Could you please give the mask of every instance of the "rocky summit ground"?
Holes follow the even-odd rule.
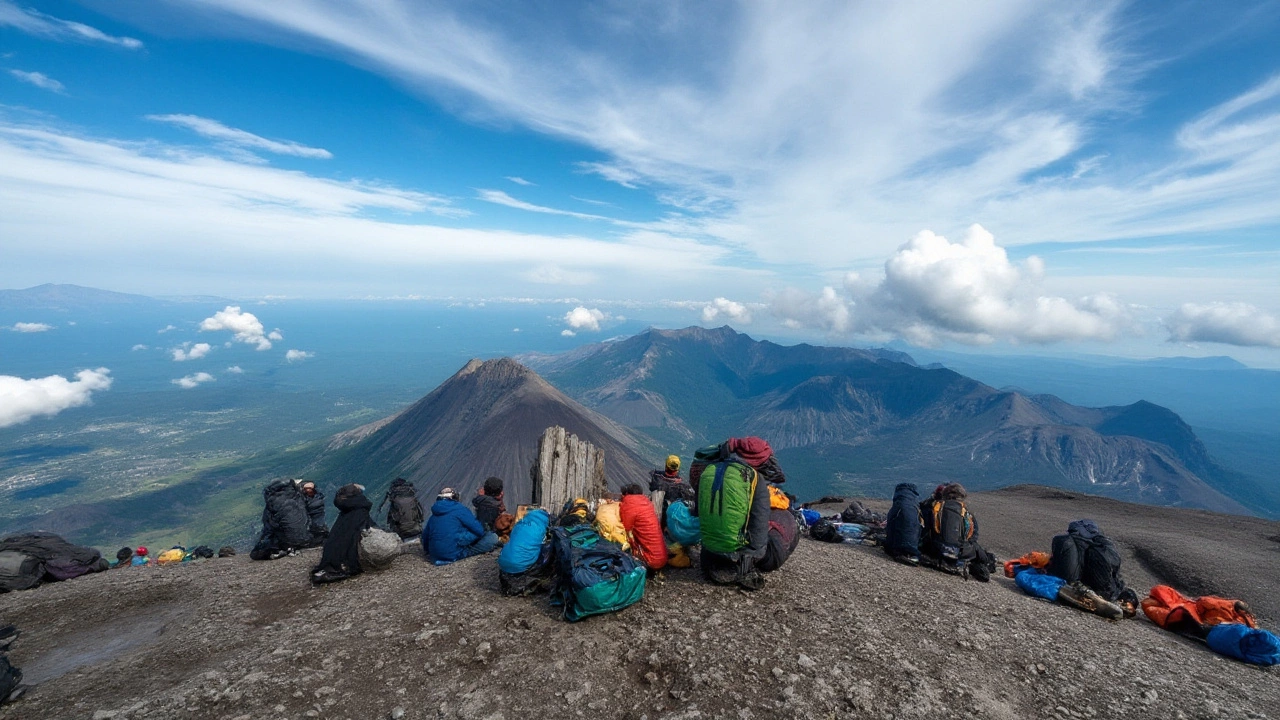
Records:
[[[891,562],[876,547],[820,544],[806,538],[786,565],[756,594],[704,584],[697,569],[667,571],[631,609],[569,625],[542,598],[500,597],[494,556],[438,567],[406,553],[388,570],[322,588],[310,588],[305,577],[319,551],[273,562],[218,559],[161,568],[124,569],[0,596],[0,622],[15,622],[23,632],[10,655],[37,687],[23,699],[0,708],[3,719],[284,718],[775,718],[1260,718],[1280,716],[1280,672],[1236,663],[1140,619],[1114,622],[1030,598],[1002,577],[985,585]]]

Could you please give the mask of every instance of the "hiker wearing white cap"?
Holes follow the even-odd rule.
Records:
[[[422,532],[421,541],[425,555],[436,564],[446,564],[475,555],[487,553],[499,548],[500,540],[495,533],[487,531],[470,509],[460,502],[458,494],[451,488],[443,488],[431,508],[431,515]]]

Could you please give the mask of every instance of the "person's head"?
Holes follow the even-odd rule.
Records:
[[[316,495],[316,487],[313,481],[303,481],[300,485],[302,492],[309,497]]]
[[[670,455],[666,458],[665,465],[665,469],[668,474],[675,474],[679,471],[681,464],[680,458],[675,455]]]
[[[439,492],[436,499],[438,500],[449,500],[458,501],[458,493],[452,488],[446,487]]]
[[[125,547],[117,551],[116,556],[118,561],[123,562],[130,560],[134,553],[133,548]]]
[[[644,495],[645,491],[640,484],[631,483],[622,488],[622,495]]]
[[[504,487],[504,483],[502,479],[494,476],[485,479],[483,486],[483,494],[488,496],[495,497],[502,495]]]
[[[959,483],[950,483],[941,487],[940,492],[940,498],[944,500],[963,500],[967,497],[967,493],[964,487]]]
[[[148,555],[148,549],[144,546],[140,546],[134,551],[135,556],[144,557]]]

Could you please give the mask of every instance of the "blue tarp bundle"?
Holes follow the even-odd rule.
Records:
[[[1064,579],[1056,577],[1035,569],[1027,569],[1018,573],[1014,582],[1026,593],[1033,596],[1056,602],[1058,592],[1066,582]]]
[[[1226,623],[1212,627],[1206,639],[1208,644],[1214,651],[1252,664],[1268,666],[1280,664],[1280,639],[1267,630],[1252,628],[1240,623]]]

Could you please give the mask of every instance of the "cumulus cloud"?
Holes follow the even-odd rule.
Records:
[[[16,332],[25,333],[35,333],[46,332],[52,330],[53,326],[49,324],[36,322],[18,322],[6,329]]]
[[[142,344],[136,344],[131,347],[131,351],[141,351],[149,349],[149,346]]]
[[[270,350],[272,342],[284,339],[278,331],[274,330],[268,335],[263,325],[254,314],[242,312],[240,306],[228,306],[202,321],[199,327],[201,332],[218,331],[231,331],[235,341],[255,346],[258,351]]]
[[[598,309],[579,306],[565,313],[564,321],[570,331],[581,331],[600,332],[600,323],[608,320],[610,316]]]
[[[15,69],[8,70],[11,75],[21,81],[43,89],[58,93],[64,93],[65,87],[62,83],[40,72],[28,72]]]
[[[1014,264],[988,231],[973,224],[959,243],[929,231],[922,231],[896,251],[885,263],[883,280],[870,283],[852,272],[846,276],[842,293],[828,286],[816,297],[792,289],[773,298],[773,311],[787,326],[817,328],[832,333],[891,333],[919,345],[935,345],[944,340],[986,344],[1000,338],[1012,342],[1046,343],[1067,340],[1108,340],[1130,325],[1127,308],[1111,295],[1099,294],[1074,300],[1041,294],[1045,268],[1042,259],[1033,256]]]
[[[297,362],[314,357],[314,353],[313,352],[291,349],[286,352],[285,358],[289,363]]]
[[[572,337],[576,336],[576,332],[572,330],[568,329],[563,329],[560,333],[562,337]]]
[[[211,345],[207,343],[197,343],[193,345],[185,342],[182,348],[175,348],[171,351],[172,359],[179,362],[199,359],[205,357],[212,349]]]
[[[66,409],[85,405],[89,403],[94,392],[108,390],[112,383],[107,367],[92,370],[83,370],[77,373],[73,381],[57,375],[34,379],[25,379],[13,376],[0,375],[0,428],[19,424],[39,416],[52,416]]]
[[[1186,342],[1206,342],[1245,346],[1280,347],[1280,321],[1273,315],[1251,304],[1240,302],[1213,302],[1204,304],[1185,303],[1164,321],[1171,341]]]
[[[749,324],[753,320],[750,311],[744,304],[729,300],[723,297],[717,297],[711,302],[704,306],[702,310],[702,323],[712,323],[721,318],[727,321],[744,324]]]
[[[215,120],[187,114],[170,114],[166,115],[147,115],[146,119],[184,127],[204,137],[221,141],[240,148],[262,150],[273,153],[313,159],[331,159],[333,154],[322,148],[311,147],[291,141],[272,140],[243,130],[227,126]]]
[[[240,366],[236,365],[237,366],[230,366],[226,368],[225,372],[231,374],[243,374],[244,370]]]
[[[143,48],[143,43],[135,38],[111,36],[93,27],[77,22],[65,20],[30,9],[23,9],[8,0],[0,0],[0,26],[10,26],[30,34],[61,41],[89,41],[115,45],[133,50]]]
[[[216,381],[214,376],[206,372],[199,372],[179,378],[171,380],[171,383],[179,386],[184,389],[193,389],[204,383]]]

